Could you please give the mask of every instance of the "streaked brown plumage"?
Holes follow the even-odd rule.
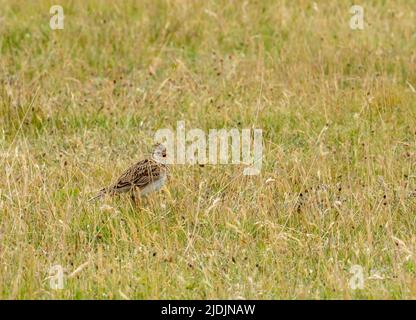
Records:
[[[167,167],[162,161],[166,156],[166,149],[162,144],[156,145],[151,158],[142,160],[131,166],[112,184],[109,187],[101,189],[97,195],[89,200],[89,201],[108,195],[112,196],[120,193],[131,192],[134,194],[135,189],[139,189],[141,197],[153,191],[158,191],[165,183],[167,176]]]

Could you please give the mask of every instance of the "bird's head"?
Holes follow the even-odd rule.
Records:
[[[157,161],[163,163],[166,161],[167,154],[166,152],[166,148],[163,144],[159,143],[158,143],[153,146],[152,158]]]

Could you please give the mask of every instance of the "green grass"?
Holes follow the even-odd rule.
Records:
[[[4,169],[0,185],[0,299],[47,299],[52,298],[91,299],[226,298],[267,299],[416,299],[416,33],[415,24],[416,4],[411,1],[364,1],[366,29],[354,31],[349,28],[351,1],[319,1],[316,8],[308,1],[198,1],[64,1],[65,30],[49,29],[50,1],[0,1],[0,167]],[[156,129],[174,127],[182,119],[188,128],[263,128],[264,158],[261,176],[243,177],[241,166],[173,166],[171,179],[163,192],[150,196],[139,209],[132,209],[127,196],[105,200],[105,204],[85,201],[98,189],[110,183],[122,170],[148,152]],[[47,276],[50,266],[63,265],[66,277],[64,290],[51,290]],[[352,290],[349,286],[351,265],[362,265],[366,276],[363,290]],[[367,279],[375,271],[382,279]]]

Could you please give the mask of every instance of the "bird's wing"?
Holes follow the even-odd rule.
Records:
[[[115,191],[133,187],[134,186],[141,188],[156,180],[158,180],[161,174],[161,166],[153,160],[146,159],[137,163],[126,170],[112,186],[111,189]]]
[[[139,188],[143,188],[149,184],[150,183],[159,179],[162,173],[161,170],[161,165],[154,161],[150,160],[143,160],[145,161],[139,163],[134,171],[133,185],[139,187]]]

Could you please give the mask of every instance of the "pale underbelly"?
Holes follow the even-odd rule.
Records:
[[[140,195],[143,196],[144,196],[152,192],[158,191],[162,188],[166,181],[166,176],[162,176],[161,178],[151,183],[142,189],[140,191]]]

